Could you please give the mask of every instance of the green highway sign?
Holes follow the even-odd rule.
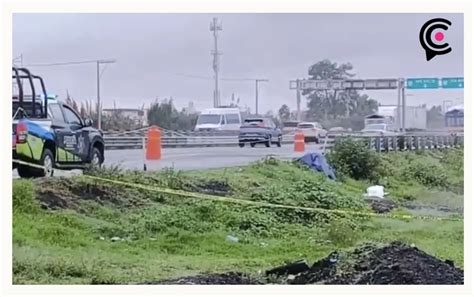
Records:
[[[444,88],[450,89],[455,88],[464,88],[464,78],[462,77],[456,77],[452,78],[442,78],[442,83],[441,87]]]
[[[439,88],[439,79],[437,78],[409,78],[406,80],[407,84],[407,89],[435,89]]]

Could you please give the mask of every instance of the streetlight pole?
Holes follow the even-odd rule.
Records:
[[[98,122],[98,126],[97,126],[99,130],[101,129],[102,109],[100,95],[100,75],[101,77],[100,68],[100,64],[111,64],[117,62],[114,60],[98,60],[96,61],[97,79],[97,104]]]
[[[402,128],[401,113],[401,99],[402,87],[403,81],[402,83],[402,78],[399,78],[398,87],[398,93],[397,110],[397,129],[401,130],[400,129]]]
[[[402,101],[402,130],[404,134],[406,131],[406,103],[405,86],[405,82],[403,78],[402,80],[402,87],[401,91]]]
[[[98,122],[97,126],[100,131],[101,127],[101,116],[102,112],[100,98],[100,64],[99,59],[97,62],[96,60],[97,78],[97,108],[98,118]]]
[[[258,90],[258,86],[259,82],[267,82],[270,80],[264,79],[257,79],[255,80],[256,86],[256,95],[255,110],[255,114],[258,115],[258,95],[259,97]]]

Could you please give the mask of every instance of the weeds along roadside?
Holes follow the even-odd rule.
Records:
[[[241,265],[243,270],[250,270],[303,256],[317,257],[334,248],[345,248],[366,240],[383,241],[401,239],[430,247],[433,252],[443,257],[449,257],[462,264],[462,223],[407,222],[395,220],[358,218],[350,216],[325,216],[291,210],[278,210],[202,201],[91,182],[78,178],[41,180],[34,183],[22,180],[14,182],[14,266],[17,270],[17,282],[34,278],[41,283],[47,275],[55,275],[51,279],[62,279],[74,277],[74,268],[83,261],[85,272],[76,278],[88,282],[93,278],[111,276],[111,282],[133,281],[134,277],[128,277],[116,266],[137,267],[152,250],[171,259],[191,257],[188,271],[226,267],[230,265]],[[367,210],[361,195],[373,181],[357,180],[346,175],[342,182],[333,182],[303,167],[271,159],[245,167],[201,172],[180,172],[169,170],[154,174],[133,173],[110,170],[101,173],[113,178],[177,189],[276,203],[334,209]],[[417,199],[416,191],[425,190],[451,194],[462,181],[462,176],[459,172],[459,162],[462,158],[462,150],[455,152],[443,152],[418,154],[400,153],[379,156],[378,180],[401,201]],[[414,180],[406,173],[421,159],[426,159],[433,168],[439,168],[450,177],[445,184],[438,184],[436,178],[419,176]],[[105,261],[104,268],[89,265],[87,261],[72,258],[71,262],[64,260],[65,251],[72,250],[74,254],[80,255],[91,249],[97,250],[90,257]],[[230,245],[224,239],[229,233],[238,238],[239,244]],[[31,274],[25,266],[29,260],[40,265]],[[170,268],[156,273],[170,276],[180,269]],[[53,262],[64,268],[58,272],[50,271]],[[197,259],[206,255],[211,259],[208,265]],[[139,272],[135,278],[145,278],[149,272]],[[453,239],[443,243],[441,237]],[[120,245],[112,241],[119,237]],[[136,264],[127,263],[135,258]],[[121,260],[111,255],[121,255]]]

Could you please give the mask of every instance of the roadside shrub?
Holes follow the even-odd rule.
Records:
[[[357,180],[377,180],[378,177],[377,170],[380,164],[380,157],[368,147],[365,141],[349,139],[346,140],[338,141],[327,156],[329,163],[333,166],[337,173],[348,176]]]
[[[303,177],[299,180],[294,182],[289,185],[281,185],[277,184],[260,189],[251,194],[251,200],[267,202],[275,204],[279,204],[330,209],[359,209],[364,205],[361,199],[343,191],[340,183],[328,180],[324,175],[312,172],[309,176]]]
[[[327,226],[327,238],[334,244],[340,247],[351,246],[349,245],[355,244],[360,237],[360,228],[362,221],[360,218],[358,219],[354,217],[351,218],[337,215],[333,215],[330,220]]]
[[[464,172],[463,167],[464,169],[464,157],[463,150],[462,148],[460,149],[451,149],[443,152],[443,154],[440,160],[442,164],[447,166],[451,169],[457,171],[461,176]]]
[[[12,191],[13,207],[13,213],[35,213],[39,211],[40,207],[39,202],[35,199],[34,188],[32,182],[23,180],[13,181]]]
[[[419,183],[425,186],[430,187],[446,187],[448,184],[448,176],[445,171],[443,167],[436,163],[432,162],[426,162],[426,160],[418,160],[411,162],[406,168],[405,166],[404,175],[407,180],[413,179]]]

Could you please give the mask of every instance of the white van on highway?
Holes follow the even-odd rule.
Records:
[[[240,111],[238,108],[209,108],[211,109],[206,109],[199,115],[195,129],[195,131],[211,131],[215,130],[228,131],[239,131],[242,121]]]

